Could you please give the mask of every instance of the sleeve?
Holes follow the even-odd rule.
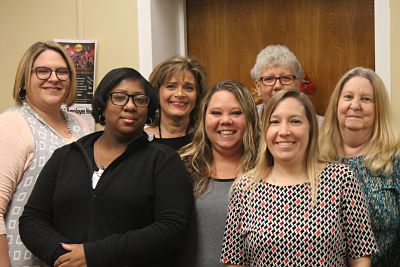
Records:
[[[53,200],[56,183],[58,164],[63,162],[64,160],[60,155],[60,149],[56,149],[43,168],[38,178],[22,214],[19,220],[19,228],[21,239],[25,246],[39,258],[52,266],[54,262],[58,257],[66,252],[61,246],[60,243],[72,243],[68,239],[62,236],[53,226]]]
[[[5,221],[5,217],[8,205],[15,191],[18,184],[24,173],[28,168],[32,160],[35,147],[33,135],[28,125],[19,112],[13,112],[9,111],[0,115],[0,150],[2,154],[0,161],[0,235],[6,234]]]
[[[173,153],[167,156],[163,159],[161,164],[157,166],[154,172],[154,200],[153,209],[154,219],[152,223],[140,229],[112,235],[102,240],[84,244],[85,253],[88,266],[101,266],[124,265],[140,266],[159,261],[171,257],[171,253],[181,244],[192,214],[193,202],[193,193],[191,181],[183,163],[176,152],[171,150]]]
[[[344,227],[343,232],[345,235],[347,250],[347,255],[349,259],[355,259],[372,254],[377,252],[377,248],[374,236],[372,231],[369,213],[364,195],[359,184],[359,183],[350,167],[345,166],[343,171],[342,200],[342,224]]]
[[[244,246],[245,238],[242,233],[242,229],[243,225],[242,220],[243,214],[245,213],[244,206],[245,206],[244,202],[245,198],[243,181],[239,181],[235,183],[232,192],[228,209],[226,222],[223,241],[222,248],[221,258],[221,262],[227,264],[231,264],[240,265],[247,264]]]

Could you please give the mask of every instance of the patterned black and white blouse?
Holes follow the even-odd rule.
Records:
[[[273,185],[266,182],[261,182],[251,189],[247,189],[246,185],[251,181],[252,176],[243,176],[235,186],[231,197],[225,230],[221,259],[223,263],[253,266],[347,266],[347,260],[373,254],[376,250],[376,245],[370,224],[368,211],[366,207],[364,196],[352,170],[347,165],[330,163],[326,167],[319,176],[316,202],[312,205],[310,182],[288,186]]]

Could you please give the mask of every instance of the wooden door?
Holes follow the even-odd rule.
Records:
[[[331,93],[338,80],[346,71],[355,66],[364,66],[374,69],[374,0],[368,0],[222,0],[187,0],[187,27],[188,55],[197,58],[204,64],[208,71],[210,88],[218,81],[225,79],[233,79],[241,81],[249,88],[254,87],[250,72],[259,51],[270,44],[284,44],[296,54],[305,72],[316,86],[316,90],[310,95],[318,114],[324,114]]]

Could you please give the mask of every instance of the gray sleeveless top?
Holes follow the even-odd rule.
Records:
[[[54,151],[56,149],[71,142],[62,137],[53,129],[48,125],[44,121],[25,101],[22,106],[11,109],[8,111],[21,113],[31,129],[35,143],[35,149],[31,163],[29,167],[22,177],[10,201],[5,218],[5,222],[6,226],[10,260],[13,267],[26,266],[32,267],[41,266],[47,266],[36,257],[22,244],[19,233],[18,222],[19,218],[35,184],[37,178],[41,170]],[[68,112],[63,112],[67,122],[74,135],[78,138],[88,134],[88,130],[81,126],[74,116],[68,116]]]

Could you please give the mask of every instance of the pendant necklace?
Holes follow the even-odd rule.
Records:
[[[60,114],[65,125],[67,129],[67,131],[64,130],[64,133],[68,135],[71,135],[74,139],[78,139],[77,138],[74,133],[70,127],[70,126],[63,112],[61,111],[63,110],[60,110]]]
[[[159,118],[158,128],[159,134],[159,139],[164,139],[162,138],[161,127],[161,113],[160,111]],[[190,128],[190,120],[189,123],[186,129],[185,136],[188,135]]]
[[[159,139],[163,139],[162,136],[161,131],[161,127],[159,123],[158,127],[159,133]],[[185,136],[188,135],[190,126],[188,124],[187,130],[186,128]]]
[[[102,165],[101,166],[100,159],[99,146],[102,136],[100,136],[98,140],[95,143],[94,148],[97,160],[99,166],[98,170],[93,172],[92,179],[92,188],[95,189],[102,175],[106,168],[106,166]]]

